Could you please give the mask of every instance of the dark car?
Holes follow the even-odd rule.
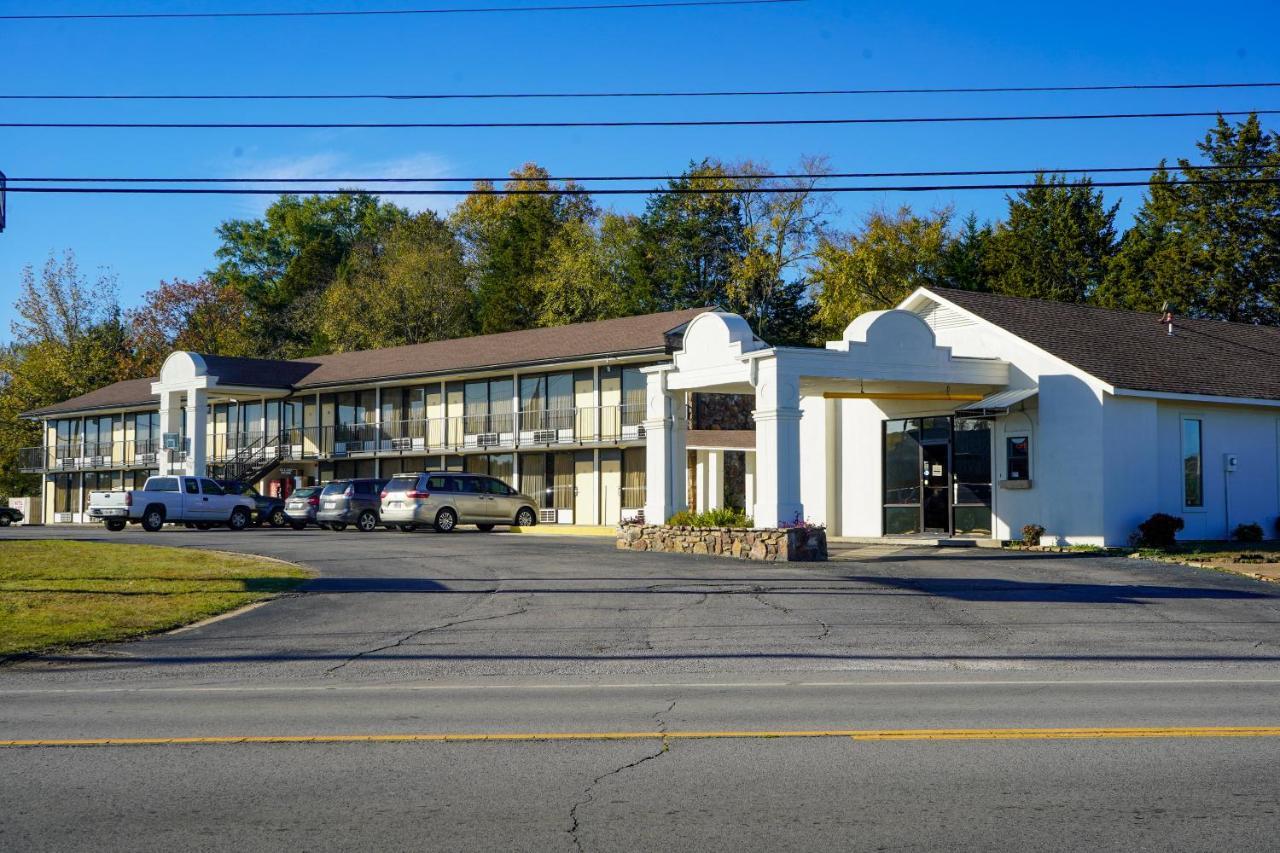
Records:
[[[218,482],[228,494],[233,494],[248,497],[254,501],[255,507],[252,521],[255,526],[261,526],[264,522],[272,527],[283,527],[288,523],[289,519],[285,511],[285,501],[281,498],[275,498],[262,495],[249,484],[239,481],[219,480]]]
[[[380,524],[380,493],[387,481],[383,479],[363,478],[330,481],[322,490],[315,520],[320,526],[339,531],[351,523],[363,532],[374,531]]]
[[[7,526],[13,523],[21,522],[24,517],[22,512],[12,507],[0,507],[0,527]]]
[[[318,486],[308,486],[295,489],[289,496],[285,502],[285,511],[288,524],[295,530],[302,530],[309,524],[317,523],[317,515],[322,487]]]

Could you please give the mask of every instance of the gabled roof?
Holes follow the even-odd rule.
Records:
[[[694,308],[622,318],[447,340],[375,350],[358,351],[290,360],[278,360],[202,355],[211,375],[216,375],[221,385],[302,390],[358,383],[559,362],[596,357],[665,354],[668,335],[681,333],[685,325],[706,308]],[[69,400],[25,413],[28,418],[159,404],[151,389],[152,378],[119,382]]]
[[[1280,327],[1175,317],[1172,337],[1156,314],[944,288],[926,288],[928,292],[1003,329],[1116,388],[1174,394],[1280,400]]]

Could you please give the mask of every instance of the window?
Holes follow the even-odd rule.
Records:
[[[1183,418],[1182,423],[1182,444],[1184,508],[1204,508],[1204,489],[1202,420],[1193,418]]]
[[[186,494],[195,495],[199,493],[198,482],[194,479],[184,479],[184,485]]]
[[[514,494],[514,490],[498,479],[486,478],[483,482],[484,490],[491,494],[502,496],[508,496]]]
[[[212,480],[206,479],[200,480],[202,494],[209,495],[222,495],[226,494],[222,487]]]
[[[176,478],[164,477],[156,477],[147,481],[145,485],[145,491],[154,492],[175,492],[179,491],[178,482]]]
[[[1006,479],[1013,481],[1018,480],[1024,481],[1029,479],[1029,468],[1030,460],[1028,436],[1007,436],[1006,441]]]

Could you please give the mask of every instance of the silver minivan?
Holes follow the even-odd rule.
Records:
[[[384,524],[406,531],[428,525],[441,532],[450,532],[459,524],[474,524],[482,531],[489,531],[499,524],[533,527],[537,521],[536,502],[528,496],[520,494],[499,479],[483,475],[452,472],[426,472],[418,474],[403,474],[392,477],[381,492],[381,519]]]

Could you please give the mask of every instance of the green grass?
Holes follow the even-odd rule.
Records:
[[[1262,542],[1191,541],[1178,543],[1171,549],[1138,548],[1138,552],[1144,556],[1150,557],[1179,558],[1199,561],[1229,563],[1234,562],[1245,555],[1260,557],[1262,562],[1280,562],[1280,540],[1267,540]]]
[[[94,642],[125,639],[173,628],[213,616],[291,589],[308,576],[297,566],[251,556],[147,545],[59,541],[0,541],[0,656]]]

